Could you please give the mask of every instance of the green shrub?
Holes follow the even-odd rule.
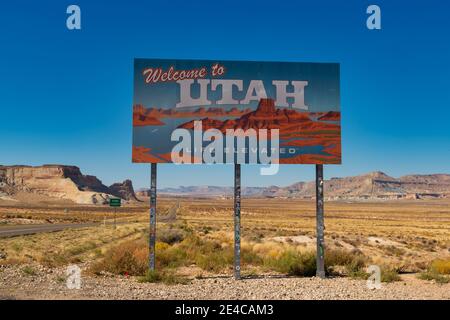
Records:
[[[251,265],[255,266],[262,265],[263,263],[263,258],[261,257],[250,248],[243,246],[241,248],[241,261],[243,265]]]
[[[437,283],[441,284],[445,284],[450,282],[450,277],[446,275],[450,274],[450,260],[445,260],[437,259],[439,260],[435,260],[428,266],[427,271],[423,272],[418,275],[418,278],[424,280],[429,280],[429,281],[433,280]]]
[[[169,285],[182,284],[188,284],[190,283],[189,279],[185,278],[186,277],[179,276],[174,273],[170,272],[171,273],[164,273],[162,278],[162,282]]]
[[[316,272],[316,259],[315,254],[311,252],[301,253],[291,249],[285,251],[278,257],[267,257],[264,259],[264,263],[267,267],[276,271],[290,275],[301,276],[314,276]]]
[[[217,252],[208,252],[205,254],[199,254],[195,257],[195,261],[196,265],[206,271],[219,272],[223,270],[232,266],[234,259],[233,251],[231,247],[226,250],[222,250]]]
[[[180,242],[185,238],[185,233],[183,230],[177,229],[161,229],[157,234],[157,240],[168,244],[172,244]]]
[[[401,281],[401,279],[396,269],[383,267],[381,269],[381,281],[387,283],[398,281]]]
[[[425,271],[427,272],[420,273],[418,276],[419,279],[431,281],[435,281],[436,283],[443,284],[449,283],[450,281],[449,277],[442,275],[432,271]]]
[[[40,262],[44,265],[50,267],[55,267],[68,264],[70,259],[69,258],[65,252],[56,252],[54,253],[48,254],[43,257]]]
[[[22,268],[22,271],[25,275],[34,276],[38,273],[36,271],[33,267],[29,266],[26,266]]]
[[[438,274],[445,275],[450,275],[450,259],[445,260],[439,259],[438,260],[434,260],[431,264],[430,269],[436,273]]]
[[[346,250],[340,249],[332,250],[329,249],[325,250],[325,264],[327,267],[338,266],[345,266],[352,263],[355,258],[355,255]]]
[[[369,276],[365,271],[366,264],[367,260],[361,253],[357,252],[353,252],[347,251],[343,249],[337,249],[333,250],[327,249],[325,252],[325,268],[328,275],[333,274],[335,266],[343,267],[345,271],[345,274],[353,278],[361,279],[365,279]]]
[[[179,246],[169,246],[165,247],[156,245],[156,262],[157,268],[175,268],[187,264],[188,262],[187,252]]]
[[[106,252],[104,258],[99,262],[94,264],[91,269],[94,273],[98,273],[101,271],[106,271],[115,274],[142,275],[145,273],[148,267],[148,250],[142,241],[129,241],[112,248]]]
[[[147,270],[144,276],[143,276],[139,278],[139,282],[147,282],[152,283],[159,282],[162,280],[162,276],[161,273],[157,271]]]
[[[58,275],[56,278],[56,281],[59,283],[65,283],[67,281],[67,277],[62,275]]]
[[[15,251],[17,252],[21,252],[23,249],[23,245],[19,243],[15,242],[11,244],[11,248]]]
[[[345,265],[347,274],[349,277],[357,279],[367,279],[369,275],[365,270],[366,262],[364,257],[360,256],[355,256],[349,263]]]

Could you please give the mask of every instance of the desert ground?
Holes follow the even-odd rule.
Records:
[[[67,202],[59,203],[24,204],[7,202],[0,203],[0,231],[16,227],[87,223],[86,227],[70,228],[54,232],[44,232],[26,235],[0,237],[0,298],[9,299],[314,299],[450,299],[450,199],[402,200],[362,202],[329,201],[325,203],[325,230],[327,279],[323,280],[314,277],[315,263],[315,202],[291,199],[242,199],[242,281],[233,280],[233,199],[213,199],[169,198],[159,197],[157,210],[157,273],[146,272],[148,262],[148,201],[126,205],[117,210],[114,228],[114,210],[105,206],[74,205]],[[374,264],[381,267],[382,277],[381,289],[368,289],[366,267]],[[74,264],[81,268],[82,289],[68,289],[66,267]]]

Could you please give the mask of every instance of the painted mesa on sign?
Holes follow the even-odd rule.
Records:
[[[340,164],[341,160],[341,134],[339,96],[339,64],[255,62],[240,62],[232,61],[214,62],[210,61],[135,59],[135,83],[133,113],[133,162],[153,162],[157,163],[174,162],[174,153],[186,153],[193,159],[192,163],[205,163],[205,154],[195,152],[198,148],[206,150],[220,138],[227,142],[241,135],[245,136],[245,148],[231,147],[220,144],[221,152],[234,154],[240,152],[248,154],[267,148],[267,153],[273,154],[275,147],[279,158],[278,163]],[[215,137],[200,142],[200,146],[196,145],[197,140],[189,135],[188,148],[176,148],[180,141],[180,135],[173,135],[174,130],[184,129],[190,132],[201,130],[204,134]],[[255,159],[248,155],[238,160],[228,156],[223,162],[262,163],[261,156]],[[259,141],[254,151],[250,141],[252,137]],[[276,144],[272,142],[275,135],[279,140]]]

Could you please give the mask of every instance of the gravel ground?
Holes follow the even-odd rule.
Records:
[[[367,289],[365,281],[342,278],[335,278],[322,280],[318,278],[303,278],[273,277],[267,276],[236,281],[229,277],[219,277],[199,279],[193,279],[189,285],[171,285],[148,283],[139,283],[134,277],[93,276],[82,273],[82,289],[68,289],[65,280],[65,269],[48,269],[38,266],[33,266],[32,271],[24,272],[24,267],[8,266],[0,268],[0,299],[220,299],[297,299],[301,300],[314,299],[445,299],[450,300],[450,284],[440,285],[433,282],[419,280],[413,275],[404,275],[401,282],[382,284],[382,288],[373,290]]]

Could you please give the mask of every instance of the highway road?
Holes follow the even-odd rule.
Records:
[[[36,224],[18,225],[0,226],[0,238],[10,237],[40,233],[61,231],[65,229],[81,228],[92,227],[104,224],[104,222],[88,222],[86,223],[82,223],[48,224]],[[158,217],[158,222],[168,222],[175,221],[177,213],[180,208],[180,203],[178,202],[171,207],[166,215]],[[122,224],[131,223],[126,221],[116,221],[117,225]],[[107,220],[106,225],[112,225],[115,223],[111,220]]]
[[[78,223],[56,224],[40,224],[26,225],[4,226],[0,226],[0,238],[17,236],[33,234],[47,232],[52,232],[61,231],[65,229],[76,228],[81,228],[97,226],[104,223],[94,222],[89,223]],[[125,222],[116,222],[118,225]],[[113,224],[111,221],[106,224]]]

